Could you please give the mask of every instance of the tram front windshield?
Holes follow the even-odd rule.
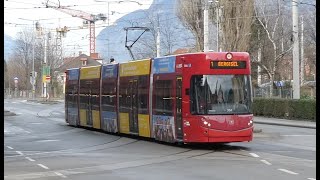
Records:
[[[252,113],[251,81],[249,75],[196,75],[191,78],[190,92],[191,106],[191,113],[200,115],[237,114],[248,114]]]

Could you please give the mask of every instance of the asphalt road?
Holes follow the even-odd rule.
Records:
[[[51,105],[35,103],[24,100],[5,99],[4,104],[5,110],[10,110],[18,115],[4,117],[4,180],[15,179],[73,179],[86,180],[117,179],[121,180],[134,179],[157,179],[176,179],[191,180],[195,179],[226,180],[287,180],[316,180],[316,129],[259,124],[255,124],[255,128],[260,128],[262,132],[254,134],[254,141],[247,143],[231,143],[223,145],[190,145],[178,146],[143,140],[135,138],[123,137],[85,129],[68,126],[64,121],[64,104],[60,103]]]

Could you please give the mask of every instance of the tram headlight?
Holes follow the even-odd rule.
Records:
[[[210,127],[211,125],[208,121],[207,122],[205,118],[201,118],[201,120],[204,126],[206,127]]]
[[[184,125],[186,126],[190,126],[190,122],[188,121],[184,121]]]

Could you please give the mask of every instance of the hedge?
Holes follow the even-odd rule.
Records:
[[[253,103],[253,111],[254,115],[261,116],[272,117],[290,119],[298,119],[305,120],[316,121],[316,100],[314,99],[290,99],[268,98],[254,98]]]

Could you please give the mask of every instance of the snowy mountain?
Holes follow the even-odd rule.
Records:
[[[180,21],[175,12],[176,0],[155,0],[148,10],[138,10],[128,14],[117,20],[114,26],[110,26],[102,30],[97,37],[96,42],[96,49],[100,56],[107,60],[113,57],[118,62],[124,62],[132,59],[129,52],[125,47],[126,41],[126,32],[123,28],[132,27],[148,27],[149,31],[144,32],[144,30],[128,30],[127,39],[127,44],[128,46],[132,45],[132,51],[136,59],[151,57],[156,56],[156,32],[159,23],[160,28],[161,50],[161,55],[165,55],[171,53],[179,48],[190,47],[194,44],[194,39],[190,31],[185,28]],[[142,34],[141,38],[137,40],[137,38]],[[107,45],[109,40],[109,46]]]
[[[10,54],[12,53],[15,41],[14,40],[14,39],[9,36],[5,34],[4,35],[4,58],[7,59],[9,55]]]

